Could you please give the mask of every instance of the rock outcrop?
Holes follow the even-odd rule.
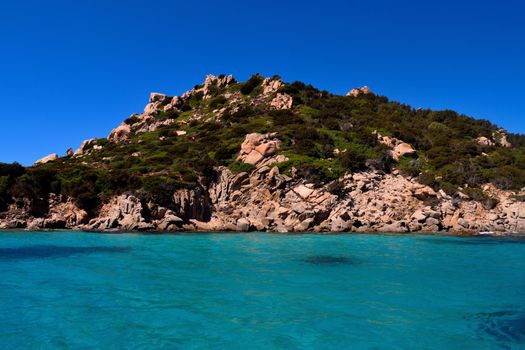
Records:
[[[213,75],[207,75],[204,84],[202,88],[196,90],[196,92],[203,92],[203,99],[210,99],[213,95],[213,88],[224,89],[235,81],[232,75],[228,76],[224,75],[217,77]]]
[[[496,141],[499,145],[503,147],[508,148],[512,147],[512,144],[507,140],[507,136],[506,132],[502,129],[500,129],[500,130],[494,133],[493,136]]]
[[[271,133],[265,134],[253,133],[246,135],[245,140],[242,144],[240,153],[237,159],[245,163],[252,165],[256,165],[263,160],[276,154],[282,142],[277,137],[278,133]]]
[[[74,157],[80,157],[92,151],[100,150],[103,146],[98,145],[96,139],[91,139],[83,141],[79,148],[73,154]]]
[[[55,160],[59,158],[58,154],[54,153],[35,161],[35,165],[44,164],[46,164],[47,163]]]
[[[265,78],[262,83],[261,85],[263,90],[263,95],[268,96],[278,91],[283,85],[283,83],[281,79],[275,79]]]
[[[481,136],[476,139],[476,141],[477,143],[484,146],[494,146],[495,144],[492,140],[486,137],[482,136]]]
[[[145,220],[144,208],[140,200],[132,196],[121,195],[112,199],[101,208],[98,218],[92,219],[84,228],[91,230],[106,230],[117,229],[133,231],[142,231],[150,229],[155,229],[153,225]]]
[[[276,109],[282,110],[283,109],[291,109],[293,105],[293,99],[290,95],[281,93],[277,93],[276,97],[271,101],[270,105]]]
[[[358,96],[361,94],[368,94],[372,93],[371,89],[367,86],[366,86],[359,88],[355,88],[351,90],[347,93],[347,96],[357,97]]]
[[[153,92],[153,93],[150,94],[150,98],[148,103],[145,108],[142,115],[142,118],[145,119],[153,117],[158,114],[161,110],[161,106],[168,100],[168,96],[163,94]]]
[[[183,101],[198,93],[202,93],[203,99],[207,99],[212,98],[216,90],[225,88],[236,82],[232,75],[222,75],[218,76],[211,75],[207,75],[205,80],[203,84],[190,90],[183,94],[180,98]]]
[[[108,137],[108,140],[113,142],[118,143],[128,140],[131,132],[131,126],[125,122],[121,124],[121,125],[114,129],[112,131]]]
[[[399,160],[402,156],[413,157],[413,158],[417,157],[417,153],[415,149],[411,145],[393,137],[383,136],[377,132],[378,141],[383,144],[390,148],[390,154],[394,160]]]

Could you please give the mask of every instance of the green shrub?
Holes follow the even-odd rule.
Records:
[[[157,115],[157,119],[162,121],[165,120],[172,119],[176,119],[180,116],[179,115],[175,110],[169,110],[167,111],[162,111]]]
[[[276,127],[285,126],[289,126],[295,124],[303,124],[304,120],[300,116],[296,115],[293,111],[289,110],[273,110],[268,113],[272,119],[273,123]]]
[[[422,170],[422,163],[420,159],[415,159],[407,157],[401,157],[398,162],[398,167],[402,172],[403,173],[409,176],[415,177],[419,175]]]
[[[218,95],[220,96],[215,97],[209,101],[209,106],[211,109],[215,109],[223,105],[227,102],[227,98],[222,95]]]
[[[328,184],[327,188],[328,192],[339,197],[342,197],[346,195],[347,191],[345,189],[345,183],[337,180]]]
[[[141,189],[137,192],[141,200],[146,201],[152,201],[158,204],[169,208],[173,208],[173,194],[175,191],[184,187],[180,182],[175,179],[168,177],[147,177],[143,179],[143,180]]]
[[[133,125],[139,122],[140,121],[140,117],[136,115],[133,115],[125,120],[124,123],[128,125]]]
[[[243,95],[247,95],[249,94],[262,83],[263,79],[263,77],[258,74],[255,74],[246,82],[241,86],[240,90]]]
[[[490,196],[487,194],[482,190],[478,188],[467,188],[462,191],[466,194],[472,199],[482,204],[486,210],[491,210],[495,208],[499,203],[499,200]]]
[[[234,173],[246,172],[251,173],[255,168],[254,166],[246,163],[236,161],[229,164],[228,168]]]
[[[438,184],[434,175],[428,172],[422,172],[418,177],[418,182],[420,182],[422,184],[435,188],[439,185]]]

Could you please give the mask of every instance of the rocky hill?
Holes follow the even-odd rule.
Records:
[[[0,228],[154,231],[211,230],[215,231],[342,232],[486,231],[505,232],[525,232],[525,137],[508,133],[487,121],[474,119],[451,111],[417,110],[375,94],[367,87],[353,89],[345,96],[335,95],[298,82],[285,84],[278,76],[267,78],[255,75],[242,84],[230,76],[209,76],[204,82],[178,97],[153,92],[143,112],[129,117],[104,139],[87,140],[75,151],[67,149],[67,156],[49,155],[27,168],[14,164],[0,164]]]

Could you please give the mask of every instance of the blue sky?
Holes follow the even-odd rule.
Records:
[[[308,1],[129,1],[4,1],[0,6],[0,161],[28,164],[50,153],[64,154],[68,147],[77,148],[83,139],[104,137],[127,116],[142,110],[151,91],[179,94],[204,80],[205,73],[231,73],[240,81],[257,72],[268,76],[279,74],[287,81],[300,80],[342,95],[352,87],[368,85],[377,93],[413,106],[440,109],[450,108],[475,117],[488,119],[514,132],[525,133],[525,6],[518,1],[373,1]]]

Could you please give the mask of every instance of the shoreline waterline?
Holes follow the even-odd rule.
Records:
[[[126,234],[144,236],[172,236],[170,235],[179,236],[206,235],[212,234],[227,235],[244,235],[253,234],[283,236],[302,236],[306,235],[321,236],[350,236],[354,235],[359,236],[397,236],[401,237],[405,236],[442,237],[473,238],[521,238],[525,239],[525,233],[503,233],[499,232],[488,233],[466,232],[452,232],[448,231],[434,232],[378,232],[374,231],[366,232],[288,232],[266,231],[249,231],[245,232],[241,231],[134,231],[112,230],[91,230],[69,229],[47,229],[37,230],[15,229],[0,229],[0,234],[7,233],[18,233],[22,234],[39,233],[68,233],[72,234],[85,233],[104,235],[121,235]]]

